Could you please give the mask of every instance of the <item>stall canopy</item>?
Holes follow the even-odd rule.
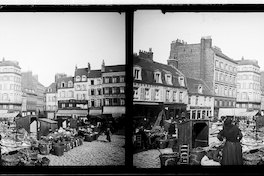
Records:
[[[251,117],[255,116],[258,112],[259,111],[253,111],[249,112],[241,112],[235,116],[242,116],[247,117]]]
[[[19,115],[19,112],[7,113],[2,113],[1,111],[0,116],[0,118],[5,118],[11,120],[12,120]]]
[[[223,116],[240,116],[237,114],[245,113],[246,111],[246,109],[244,108],[220,108],[219,111],[219,118]]]
[[[58,113],[57,111],[56,116],[72,116],[72,114],[79,115],[83,115],[84,116],[88,115],[88,110],[58,110]]]

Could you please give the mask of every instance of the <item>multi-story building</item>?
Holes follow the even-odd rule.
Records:
[[[88,72],[90,69],[90,65],[89,63],[87,68],[75,68],[74,83],[74,96],[76,100],[86,100],[88,99],[87,82],[87,76]]]
[[[174,117],[179,119],[186,116],[186,108],[188,101],[188,95],[187,90],[186,79],[184,75],[176,68],[175,62],[172,62],[167,65],[153,61],[153,53],[150,48],[149,52],[139,50],[139,55],[134,55],[133,62],[133,78],[134,76],[133,85],[134,94],[133,99],[133,113],[134,118],[139,117],[144,117],[149,121],[153,123],[156,119],[158,115],[161,110],[166,110],[166,116]]]
[[[39,115],[44,116],[45,104],[45,97],[44,92],[45,94],[45,88],[38,80],[38,76],[32,74],[32,71],[27,71],[29,72],[22,72],[22,88],[24,100],[23,102],[27,105],[23,107],[26,107],[26,109],[23,109],[22,115],[24,116],[27,115]]]
[[[51,85],[47,87],[45,94],[46,94],[46,108],[45,108],[46,110],[47,118],[52,119],[56,118],[55,117],[56,112],[58,108],[57,93],[57,85],[56,83],[52,83]]]
[[[114,116],[118,117],[123,115],[124,113],[125,115],[125,65],[121,65],[105,66],[104,60],[101,67],[101,74],[103,82],[102,83],[103,97],[102,95],[103,103],[103,108],[102,113],[105,115],[110,116]]]
[[[191,119],[200,119],[207,118],[213,116],[214,112],[214,95],[212,90],[210,90],[203,80],[196,79],[192,78],[187,78],[188,96],[187,116]]]
[[[103,96],[102,87],[102,83],[101,70],[91,70],[89,71],[88,72],[87,80],[88,86],[87,85],[88,91],[88,109],[89,115],[101,115],[102,113],[102,100]]]
[[[3,58],[3,59],[0,63],[0,109],[2,109],[7,110],[11,112],[15,111],[20,112],[22,108],[22,100],[21,79],[21,69],[18,62],[14,61],[8,61]]]
[[[245,60],[243,57],[242,59],[237,61],[238,64],[237,69],[237,105],[235,105],[239,108],[247,108],[247,110],[260,110],[261,102],[261,93],[260,72],[260,68],[257,61],[255,60]]]
[[[179,40],[173,41],[171,44],[170,56],[167,63],[174,63],[183,73],[187,77],[199,79],[203,80],[209,88],[209,89],[214,90],[214,116],[218,118],[219,109],[224,108],[236,108],[236,78],[237,70],[236,68],[237,64],[235,61],[224,54],[223,53],[220,48],[212,46],[212,41],[211,37],[202,37],[200,43],[196,44],[187,44],[186,42]]]

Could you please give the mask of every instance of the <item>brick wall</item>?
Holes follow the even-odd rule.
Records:
[[[182,44],[181,44],[177,42],[171,44],[170,59],[174,59],[178,60],[178,68],[186,77],[190,77],[199,79],[200,77],[200,44],[188,44],[190,45]]]

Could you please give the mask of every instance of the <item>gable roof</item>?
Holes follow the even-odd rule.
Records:
[[[88,78],[97,78],[101,77],[101,70],[91,70],[88,74]]]
[[[221,57],[236,64],[237,64],[237,62],[227,56],[217,49],[216,48],[212,48],[212,49],[216,55]]]
[[[200,85],[202,85],[202,95],[206,95],[213,96],[213,93],[211,89],[209,89],[209,88],[203,80],[197,79],[186,77],[188,87],[187,85],[187,88],[189,93],[192,94],[201,94],[198,91],[199,84]]]
[[[142,80],[134,80],[134,82],[140,82],[148,84],[162,85],[171,86],[181,87],[179,83],[178,78],[181,76],[185,77],[184,76],[179,70],[171,66],[156,62],[143,59],[135,55],[134,54],[133,65],[136,66],[140,66],[142,69]],[[156,83],[154,79],[154,72],[157,71],[161,72],[161,77],[162,83]],[[167,83],[165,79],[165,74],[168,74],[169,72],[172,76],[172,85],[168,84]],[[185,86],[186,88],[186,83]]]
[[[88,68],[77,68],[75,71],[74,77],[75,75],[75,77],[78,76],[82,77],[82,75],[83,75],[87,76],[88,72]]]
[[[114,65],[110,66],[105,66],[105,72],[121,72],[125,71],[125,65]]]
[[[57,89],[56,83],[52,83],[47,87],[45,92],[48,93],[56,93]],[[48,92],[48,88],[49,90],[51,87],[52,91],[50,92]]]

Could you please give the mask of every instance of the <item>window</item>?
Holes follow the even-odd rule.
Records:
[[[124,76],[120,76],[120,83],[123,83],[125,81],[125,77]]]
[[[91,107],[94,107],[95,106],[95,102],[92,98],[91,103]]]
[[[82,81],[86,81],[86,75],[82,75]]]
[[[61,84],[62,89],[63,88],[65,87],[65,83],[63,81]]]
[[[104,89],[104,94],[109,94],[109,88],[107,87],[105,88]]]
[[[76,76],[76,80],[77,82],[81,81],[81,77],[80,76]]]
[[[120,105],[124,106],[125,104],[125,99],[120,99]]]
[[[226,97],[228,95],[228,91],[227,87],[225,87],[224,94]]]
[[[160,72],[156,72],[155,71],[154,76],[155,83],[162,83],[161,78],[161,73]]]
[[[120,92],[121,94],[125,93],[125,91],[124,87],[120,87]]]
[[[215,94],[219,94],[218,86],[215,86]]]
[[[223,69],[223,62],[220,62],[220,68]]]
[[[117,93],[117,88],[116,87],[112,87],[112,93],[115,94]]]
[[[198,88],[198,93],[202,94],[203,89],[202,85],[199,85]]]
[[[109,106],[110,104],[110,103],[109,99],[105,99],[105,106]]]
[[[91,80],[91,85],[94,85],[94,80]]]
[[[172,85],[172,76],[169,74],[167,74],[165,75],[167,84]]]
[[[218,76],[218,72],[216,70],[215,75],[216,82],[217,81],[219,81]]]
[[[109,77],[104,77],[104,83],[109,83]]]
[[[133,75],[135,80],[142,80],[141,73],[141,67],[134,67],[133,70],[134,68],[133,74],[135,75]]]
[[[176,102],[177,100],[177,92],[175,91],[173,91],[173,102]]]
[[[180,86],[185,86],[184,81],[184,79],[181,75],[179,78],[179,82]]]
[[[148,88],[145,88],[145,99],[148,100],[150,99],[150,92]]]
[[[166,90],[166,101],[169,101],[170,98],[169,97],[170,91],[168,90]]]
[[[61,97],[64,98],[65,96],[65,91],[62,91],[61,93]]]
[[[96,90],[98,91],[98,95],[101,95],[101,89],[99,88]]]
[[[196,105],[198,105],[198,101],[199,97],[197,96],[196,95],[195,104]]]
[[[95,95],[95,93],[94,89],[91,89],[91,95]]]
[[[62,104],[62,108],[65,108],[65,104],[63,102]]]
[[[155,89],[155,100],[159,100],[159,89]]]
[[[114,82],[112,83],[117,83],[117,77],[113,77],[112,81]]]
[[[68,81],[68,87],[72,87],[73,85],[72,81]]]
[[[188,103],[190,106],[191,102],[191,97],[189,95],[188,99]]]
[[[182,102],[183,100],[183,92],[180,92],[179,95],[179,102]]]
[[[134,97],[133,95],[134,99],[138,99],[139,98],[138,93],[139,88],[135,87],[134,87],[133,91],[134,89]]]
[[[215,62],[215,65],[218,69],[219,65],[219,61],[217,59]]]

